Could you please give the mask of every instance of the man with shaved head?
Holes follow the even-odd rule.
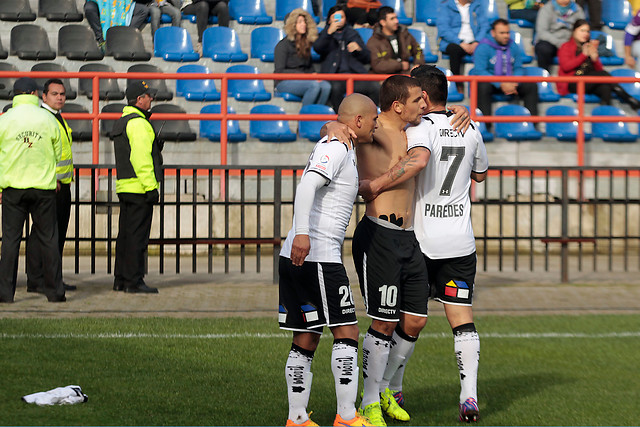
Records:
[[[316,145],[310,156],[297,189],[294,205],[293,225],[280,253],[279,274],[279,328],[293,331],[293,342],[285,367],[289,404],[288,426],[318,426],[308,417],[307,408],[312,380],[311,363],[324,327],[329,327],[334,337],[331,366],[335,381],[337,409],[334,425],[345,426],[357,426],[370,425],[367,419],[359,415],[355,408],[358,386],[358,330],[354,303],[347,275],[341,259],[341,249],[358,189],[358,175],[354,145],[371,142],[377,125],[377,107],[370,98],[357,93],[345,97],[338,109],[338,121],[348,127],[355,137],[344,144],[337,139],[322,138]]]

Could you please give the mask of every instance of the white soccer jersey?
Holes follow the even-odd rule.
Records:
[[[309,218],[310,253],[305,260],[315,262],[342,262],[341,249],[358,190],[358,174],[356,166],[356,157],[353,149],[335,139],[326,143],[326,137],[317,143],[309,158],[308,162],[303,174],[312,173],[317,173],[328,179],[328,184],[323,187],[316,192]],[[295,235],[296,216],[294,212],[293,225],[281,250],[280,255],[289,258],[293,239]]]
[[[408,150],[417,147],[425,147],[431,151],[430,159],[426,167],[418,174],[416,183],[415,232],[423,253],[432,259],[452,258],[468,255],[475,251],[475,242],[470,215],[471,206],[469,194],[471,182],[471,172],[484,173],[488,168],[488,160],[485,147],[480,132],[473,124],[464,135],[454,130],[450,123],[451,112],[431,112],[422,118],[420,125],[407,128]]]

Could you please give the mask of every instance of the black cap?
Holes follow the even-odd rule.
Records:
[[[150,88],[148,84],[144,81],[137,81],[130,83],[126,89],[126,96],[127,100],[131,102],[136,100],[138,96],[141,96],[145,94],[149,94],[150,96],[154,97],[157,91],[154,89]]]
[[[35,80],[29,77],[21,77],[14,82],[13,89],[14,95],[25,94],[29,94],[33,92],[38,91],[38,86]]]

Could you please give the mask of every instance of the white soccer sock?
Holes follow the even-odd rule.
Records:
[[[361,405],[362,408],[374,402],[379,402],[380,398],[380,387],[389,356],[390,345],[391,337],[369,328],[363,342],[363,380],[364,386],[363,399]]]
[[[469,323],[457,327],[453,329],[454,337],[454,349],[460,374],[461,391],[460,394],[460,404],[469,398],[474,398],[477,402],[477,377],[479,361],[480,347],[479,336],[473,323]]]
[[[393,390],[402,391],[402,384],[404,369],[415,347],[417,337],[412,337],[408,335],[398,327],[393,332],[388,360],[381,385],[381,391],[388,387]],[[393,380],[393,386],[390,384]]]
[[[307,407],[310,395],[312,379],[312,374],[310,370],[314,353],[293,344],[292,345],[285,367],[285,374],[287,385],[289,405],[289,413],[288,418],[297,424],[304,423],[308,418]]]
[[[350,420],[354,418],[356,413],[355,402],[356,402],[358,387],[358,342],[351,339],[339,339],[334,341],[332,352],[331,364],[332,372],[334,376],[337,402],[337,413],[345,420]]]

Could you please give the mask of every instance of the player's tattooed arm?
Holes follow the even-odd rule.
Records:
[[[381,192],[405,182],[414,177],[427,165],[430,157],[430,151],[423,147],[414,147],[403,158],[384,174],[373,180],[364,180],[359,183],[359,192],[365,201],[370,201],[376,198]]]
[[[461,105],[453,105],[446,108],[454,113],[454,115],[451,120],[451,124],[454,129],[463,134],[466,132],[470,125],[471,119],[467,108]]]

